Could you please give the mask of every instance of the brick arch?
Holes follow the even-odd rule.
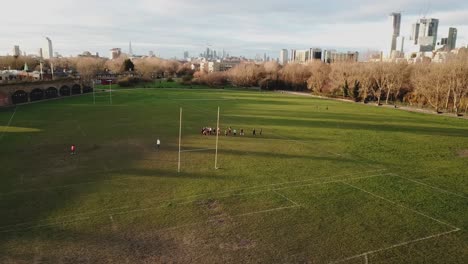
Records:
[[[72,95],[81,94],[81,86],[78,84],[74,84],[72,87],[71,93]]]
[[[29,97],[31,102],[34,101],[38,101],[44,99],[44,90],[37,88],[35,88],[29,93]]]
[[[59,96],[59,93],[57,88],[53,87],[50,87],[45,90],[45,98],[48,99],[55,98]]]
[[[84,86],[83,89],[83,93],[89,93],[93,92],[93,88],[89,86]]]
[[[71,94],[71,90],[69,86],[65,85],[63,85],[59,90],[60,97],[61,96],[70,96]]]
[[[27,103],[28,101],[28,93],[23,90],[18,90],[14,92],[12,96],[12,103],[14,104]]]

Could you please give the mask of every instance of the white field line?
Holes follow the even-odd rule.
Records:
[[[18,107],[15,107],[14,111],[9,120],[6,127],[5,126],[0,137],[0,140],[2,140],[6,131],[10,126],[15,115]]]
[[[294,181],[278,183],[265,185],[260,185],[251,187],[241,188],[236,188],[224,191],[217,192],[205,193],[189,196],[182,198],[171,199],[176,200],[192,198],[205,195],[224,193],[238,191],[240,191],[265,187],[279,185],[283,185],[293,183],[298,183],[311,181],[325,179],[331,179],[339,177],[350,176],[358,174],[373,173],[380,172],[388,169],[380,169],[378,170],[373,170],[361,172],[351,173],[334,176],[328,177],[323,177],[305,180],[298,181]],[[57,189],[70,188],[77,186],[86,185],[97,183],[104,181],[110,182],[126,180],[136,178],[134,177],[121,177],[123,178],[111,179],[104,179],[101,181],[94,181],[78,183],[65,185],[42,188],[38,188],[25,190],[21,190],[5,193],[0,193],[0,197],[8,195],[15,195],[15,194],[32,192],[41,191],[45,191]],[[105,173],[110,171],[106,166]],[[101,171],[96,171],[92,173],[100,172]]]
[[[275,133],[275,135],[292,142],[294,142],[305,145],[310,145],[310,142],[303,140],[299,140],[286,137],[277,133]],[[327,150],[324,151],[328,153],[340,157],[344,155]]]
[[[289,141],[294,142],[305,145],[310,145],[311,143],[312,142],[299,140],[289,138],[285,136],[281,135],[277,133],[274,134],[280,137]],[[337,153],[327,150],[325,150],[323,151],[331,154],[332,154],[336,156],[340,156],[340,157],[344,155]]]
[[[197,152],[206,151],[215,150],[215,148],[207,148],[203,149],[197,149],[185,150],[181,150],[181,153],[190,152]]]
[[[84,130],[81,128],[80,124],[77,125],[79,126],[77,126],[83,136],[87,136]]]
[[[344,174],[335,176],[323,177],[304,180],[296,181],[290,181],[278,183],[269,184],[265,185],[259,185],[250,187],[240,188],[235,188],[223,191],[215,192],[211,192],[198,194],[184,197],[166,200],[166,202],[181,200],[199,197],[202,196],[213,195],[234,192],[238,191],[240,192],[254,189],[285,185],[288,184],[309,182],[317,180],[332,179],[347,176],[352,176],[358,174],[372,173],[374,172],[376,173],[387,169],[382,169],[380,170],[368,171],[364,172]],[[359,178],[359,179],[377,177],[381,176],[385,176],[387,174],[376,174]],[[280,188],[274,190],[280,190]]]
[[[296,206],[300,207],[300,205],[296,202],[284,195],[273,189],[272,192],[273,192],[282,197],[288,201]]]
[[[0,231],[0,233],[5,233],[21,231],[29,230],[39,228],[49,227],[58,226],[66,224],[80,222],[92,219],[89,217],[84,217],[82,218],[78,218],[73,220],[67,221],[63,221],[50,223],[37,225],[33,226],[23,227],[15,229],[3,230]]]
[[[423,213],[411,208],[397,203],[393,201],[373,193],[344,181],[342,181],[342,183],[353,188],[361,191],[385,201],[397,206],[413,212],[417,214],[425,217],[446,226],[459,230],[459,228],[454,226],[454,225],[447,223],[441,220],[435,218]]]
[[[395,248],[408,245],[414,243],[435,238],[436,238],[460,231],[460,229],[456,229],[449,231],[432,235],[412,240],[400,243],[390,246],[382,248],[375,250],[369,251],[353,256],[345,258],[340,260],[329,262],[331,264],[341,263],[344,262],[357,258],[363,257],[367,260],[367,256],[376,253],[383,251],[389,250]]]
[[[86,215],[90,216],[93,215],[96,217],[111,215],[122,215],[132,213],[145,211],[157,209],[168,205],[166,204],[168,203],[186,199],[191,197],[186,197],[184,198],[178,198],[170,200],[161,201],[159,205],[150,207],[135,209],[120,212],[110,213],[112,214],[106,213],[101,215],[101,213],[106,212],[111,212],[117,210],[125,209],[129,208],[129,206],[114,208],[105,209],[98,211],[76,214],[59,217],[55,218],[36,221],[32,222],[33,221],[4,226],[0,227],[0,232],[0,233],[5,232],[19,231],[22,230],[21,228],[12,230],[1,230],[2,229],[18,226],[21,226],[34,223],[67,218]],[[283,195],[276,191],[279,190],[297,188],[314,185],[324,185],[326,184],[343,182],[343,180],[337,180],[333,181],[304,185],[285,187],[273,189],[267,189],[237,194],[231,194],[222,196],[218,196],[215,198],[224,198],[234,196],[242,196],[249,195],[271,191],[279,195],[288,201],[295,205],[293,207],[299,207],[300,205]],[[355,180],[386,176],[384,175],[377,175],[361,177],[345,179],[348,180]],[[193,203],[198,201],[202,201],[204,199],[197,199],[188,201],[175,204],[177,205],[181,205]],[[216,192],[211,194],[217,194]],[[91,218],[89,217],[84,220]]]
[[[16,224],[8,225],[0,227],[0,232],[2,232],[1,229],[4,229],[12,227],[19,227],[25,225],[36,224],[41,222],[52,221],[68,218],[82,216],[87,216],[117,210],[127,209],[131,207],[128,206],[124,206],[124,207],[105,209],[97,211],[82,213],[75,214],[57,217],[36,221],[25,222]]]
[[[365,179],[375,178],[387,176],[389,174],[380,174],[378,175],[374,175],[359,177],[350,178],[346,179],[341,179],[337,180],[329,181],[318,183],[314,183],[302,185],[292,186],[282,187],[273,189],[271,189],[276,191],[280,190],[289,189],[306,187],[316,185],[323,185],[333,183],[343,183],[346,181],[358,180]]]
[[[217,217],[217,218],[204,221],[197,222],[189,224],[185,224],[156,230],[155,232],[164,232],[172,230],[174,230],[186,227],[195,226],[201,224],[213,222],[215,222],[225,219],[221,217]],[[232,218],[248,216],[259,214],[267,213],[284,210],[289,209],[297,208],[299,206],[290,206],[286,207],[281,207],[270,209],[262,210],[246,213],[230,216],[228,216]]]
[[[6,233],[22,231],[40,228],[56,226],[80,222],[93,219],[89,216],[68,221],[62,221],[45,224],[38,225],[5,230],[0,230],[0,233]],[[266,213],[295,208],[300,207],[296,205],[291,206],[281,207],[269,209],[256,211],[235,215],[230,217],[240,217]],[[110,214],[106,214],[100,215],[102,217],[109,216],[109,217],[126,214],[154,209],[162,207],[167,205],[161,205],[156,207],[137,209],[119,213]],[[204,223],[213,222],[220,220],[221,219],[210,219],[210,220],[198,222],[196,223],[178,226],[163,229],[160,231],[165,231],[174,229],[178,229],[183,227],[196,225]],[[179,204],[187,204],[187,202]]]
[[[201,98],[199,99],[193,98],[189,98],[185,99],[184,98],[180,99],[172,99],[170,100],[179,101],[226,101],[237,100],[235,99],[230,99],[226,98],[218,99],[205,99]]]
[[[24,190],[20,190],[6,193],[0,193],[0,197],[9,195],[13,195],[21,193],[35,192],[40,191],[46,191],[58,189],[71,188],[77,186],[86,185],[104,182],[109,182],[120,181],[130,179],[136,177],[121,177],[123,178],[111,179],[104,179],[100,181],[92,181],[79,183],[64,185],[56,186],[52,187],[38,188]],[[99,172],[101,171],[95,171],[97,172],[92,172],[94,173]],[[107,169],[103,171],[107,172]]]
[[[426,186],[439,191],[442,192],[460,197],[466,199],[468,199],[468,197],[461,194],[450,191],[434,186],[418,181],[405,177],[402,176],[394,173],[390,173],[391,175],[416,183],[420,185]]]

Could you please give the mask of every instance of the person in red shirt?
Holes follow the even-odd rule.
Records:
[[[72,144],[70,149],[71,151],[71,155],[75,155],[76,153],[76,147],[73,143],[73,146]]]

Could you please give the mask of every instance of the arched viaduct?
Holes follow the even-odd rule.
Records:
[[[58,80],[54,81],[43,81],[23,83],[0,84],[0,107],[4,107],[19,104],[55,98],[81,94],[85,93],[89,93],[93,91],[91,85],[82,85],[79,81],[73,80]]]

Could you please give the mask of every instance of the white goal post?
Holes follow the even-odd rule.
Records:
[[[181,106],[180,109],[179,130],[179,135],[178,162],[178,173],[182,172],[181,171],[181,153],[183,152],[181,146],[182,148],[182,125],[183,113],[183,109]],[[219,123],[220,121],[220,108],[218,105],[217,119],[216,136],[215,157],[214,166],[215,170],[219,170],[218,163],[218,148],[220,129]]]

